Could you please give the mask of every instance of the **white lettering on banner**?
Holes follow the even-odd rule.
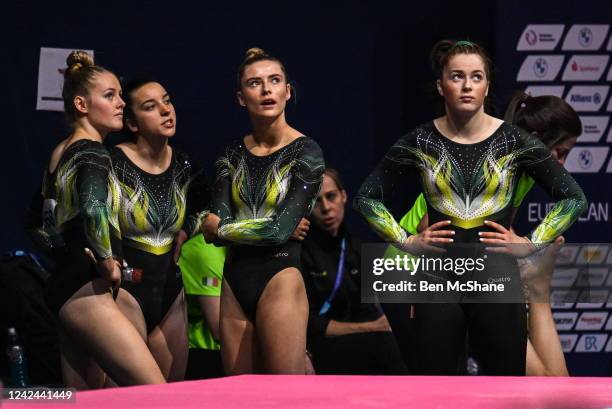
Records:
[[[602,168],[608,155],[609,147],[605,146],[576,146],[571,149],[566,159],[565,165],[564,165],[568,172],[573,173],[598,173]]]
[[[579,116],[582,123],[583,132],[582,133],[577,140],[577,142],[582,143],[595,143],[599,141],[607,128],[609,120],[609,116]]]
[[[521,36],[517,45],[517,51],[534,50],[554,50],[559,42],[565,28],[565,25],[561,24],[553,25],[547,25],[531,24],[526,27]]]
[[[560,71],[566,56],[560,55],[528,55],[522,65],[517,76],[517,81],[554,81]]]
[[[608,336],[607,334],[583,334],[580,338],[576,346],[575,352],[600,352],[604,347],[607,340]]]
[[[578,330],[597,331],[602,329],[608,317],[608,312],[585,312],[581,314],[581,315],[576,325],[575,329]]]
[[[566,35],[561,49],[571,51],[598,50],[602,45],[608,32],[609,25],[605,24],[601,25],[573,25]]]
[[[609,86],[601,85],[597,85],[593,86],[573,86],[569,91],[564,100],[571,105],[576,111],[583,112],[594,112],[599,110],[604,103],[608,94]]]
[[[561,345],[564,352],[571,352],[573,349],[576,343],[578,338],[578,334],[560,334],[559,336]]]
[[[552,287],[563,287],[568,288],[572,286],[578,276],[578,268],[568,268],[564,269],[556,269],[554,270],[551,283]]]
[[[554,312],[553,315],[554,320],[557,330],[571,330],[575,324],[578,314],[577,312]]]
[[[525,89],[525,93],[534,97],[541,96],[549,95],[556,96],[562,99],[565,88],[565,86],[529,86]]]
[[[38,81],[37,99],[36,106],[36,110],[63,111],[64,107],[62,96],[63,80],[63,73],[66,66],[66,57],[74,50],[70,49],[51,48],[41,47],[40,51]],[[86,50],[93,58],[93,50]]]
[[[609,215],[609,202],[589,202],[586,214],[578,218],[578,222],[606,222],[610,220]],[[555,203],[548,203],[530,202],[528,205],[528,222],[539,222],[544,219],[547,213],[554,207]]]
[[[573,55],[568,62],[565,68],[562,78],[563,81],[598,81],[603,75],[609,60],[609,55]]]

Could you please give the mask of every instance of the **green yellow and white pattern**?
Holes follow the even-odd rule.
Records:
[[[223,154],[216,162],[216,178],[211,211],[220,217],[218,236],[221,241],[230,244],[257,245],[262,246],[280,244],[287,240],[301,219],[309,214],[313,206],[321,184],[324,167],[323,155],[320,148],[311,138],[301,137],[268,156],[255,156],[246,149],[242,141],[236,142],[228,146]]]
[[[442,136],[431,122],[417,128],[397,141],[363,184],[354,202],[356,209],[363,215],[374,230],[387,241],[404,242],[406,233],[387,210],[384,203],[396,186],[414,170],[418,172],[428,206],[451,220],[453,225],[466,229],[482,226],[485,219],[497,220],[496,215],[505,213],[513,203],[513,196],[522,172],[530,176],[558,202],[529,238],[536,244],[544,244],[553,240],[570,226],[586,208],[586,200],[581,190],[574,180],[552,157],[549,151],[538,139],[507,123],[502,124],[496,132],[485,140],[473,145],[463,145],[453,142]]]

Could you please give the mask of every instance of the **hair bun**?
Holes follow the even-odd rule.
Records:
[[[93,58],[86,52],[81,50],[73,50],[69,55],[66,60],[67,68],[66,73],[71,72],[77,71],[85,67],[94,66]]]
[[[266,55],[265,51],[263,49],[256,47],[252,47],[247,50],[245,54],[245,60],[250,60],[250,59]]]

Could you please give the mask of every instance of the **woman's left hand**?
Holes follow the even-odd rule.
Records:
[[[495,245],[495,247],[486,247],[485,250],[496,253],[510,254],[516,257],[525,257],[533,253],[536,249],[532,242],[527,238],[516,235],[513,229],[507,229],[503,226],[493,221],[484,221],[485,225],[497,231],[494,232],[479,232],[480,239],[481,243]]]

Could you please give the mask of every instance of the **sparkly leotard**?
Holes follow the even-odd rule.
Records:
[[[224,275],[246,314],[254,321],[257,302],[266,285],[275,274],[288,267],[299,267],[300,244],[288,239],[301,219],[309,214],[316,199],[322,179],[324,164],[321,150],[314,140],[307,137],[300,137],[278,150],[266,156],[256,156],[249,152],[241,140],[230,144],[216,163],[216,179],[211,210],[221,218],[217,237],[230,248],[224,269]]]
[[[132,281],[124,279],[121,286],[136,298],[140,305],[149,331],[159,324],[182,289],[182,283],[179,269],[173,261],[173,247],[176,233],[183,228],[189,235],[197,231],[199,221],[197,211],[202,209],[206,201],[207,191],[201,174],[193,171],[192,166],[186,155],[177,151],[173,151],[171,162],[167,170],[159,174],[150,174],[137,167],[120,148],[115,147],[110,150],[113,166],[113,174],[111,178],[112,206],[112,231],[115,236],[121,238],[121,256],[137,273]]]
[[[430,215],[430,224],[450,218],[453,226],[465,231],[482,227],[485,219],[496,221],[508,227],[513,195],[522,171],[530,176],[556,200],[555,206],[529,236],[530,240],[538,245],[550,242],[568,228],[586,208],[586,200],[580,188],[573,179],[556,161],[542,142],[509,123],[503,123],[492,135],[481,142],[469,145],[456,143],[441,135],[432,122],[417,128],[397,141],[362,186],[354,202],[356,208],[381,237],[390,242],[404,242],[407,234],[386,209],[384,201],[409,170],[416,170],[419,174]],[[477,236],[469,234],[458,237],[465,242],[477,242]]]
[[[42,188],[43,205],[42,212],[42,227],[35,232],[36,240],[51,253],[57,263],[57,272],[49,281],[47,295],[47,301],[51,310],[57,313],[66,300],[87,282],[98,276],[93,263],[86,255],[84,249],[89,248],[98,260],[113,256],[109,226],[108,190],[107,185],[111,163],[109,153],[101,143],[89,140],[78,140],[66,149],[52,174],[45,170]]]
[[[484,220],[495,221],[509,229],[514,194],[520,177],[524,172],[531,177],[556,200],[556,204],[528,238],[538,246],[551,242],[574,222],[586,208],[586,200],[582,191],[571,176],[552,157],[550,152],[539,140],[509,123],[504,123],[491,135],[483,141],[470,145],[456,143],[443,136],[431,121],[415,129],[398,140],[365,181],[354,201],[354,206],[377,233],[388,242],[405,242],[407,234],[388,211],[384,203],[401,182],[409,180],[409,172],[415,171],[419,175],[431,224],[450,219],[455,243],[479,243],[479,231],[492,231],[484,225]],[[515,303],[478,301],[479,294],[462,294],[457,302],[429,303],[416,304],[414,329],[417,336],[417,366],[419,374],[442,375],[457,374],[457,362],[465,350],[466,331],[469,331],[470,343],[480,365],[481,373],[488,375],[525,375],[526,319],[524,305],[520,296],[520,280],[515,260],[503,255],[495,256],[489,255],[482,277],[497,279],[502,278],[511,295],[517,295]],[[454,257],[481,256],[480,249],[467,253],[459,246],[448,248],[444,255]],[[458,276],[451,272],[448,280],[456,280]]]

